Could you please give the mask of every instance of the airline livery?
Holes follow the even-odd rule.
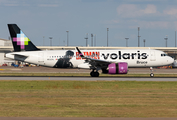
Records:
[[[12,44],[13,42],[14,51],[6,54],[6,57],[9,58],[24,62],[35,64],[48,67],[61,68],[80,68],[93,70],[89,73],[93,77],[98,77],[99,75],[99,70],[102,70],[102,73],[109,74],[127,74],[128,70],[128,67],[152,67],[168,65],[173,63],[174,59],[169,56],[162,51],[149,49],[145,50],[136,49],[132,50],[133,49],[121,50],[116,49],[114,50],[82,50],[82,51],[77,47],[76,46],[76,50],[56,50],[44,51],[37,48],[30,40],[21,30],[16,24],[8,24],[9,31],[11,36]],[[150,76],[152,77],[155,75],[151,72]]]

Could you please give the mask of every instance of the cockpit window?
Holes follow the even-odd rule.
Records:
[[[167,54],[161,54],[161,56],[167,56]]]

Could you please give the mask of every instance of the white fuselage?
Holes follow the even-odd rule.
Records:
[[[82,52],[86,57],[90,57],[94,59],[98,59],[102,60],[116,63],[121,62],[126,62],[128,63],[128,67],[148,67],[161,66],[168,65],[173,63],[174,59],[168,56],[163,52],[158,50],[153,50],[150,49],[146,50],[82,50]],[[79,67],[82,68],[89,68],[89,64],[84,61],[78,54],[77,50],[54,50],[50,51],[30,51],[18,52],[14,52],[6,54],[6,57],[9,58],[25,62],[39,65],[43,66],[52,67],[64,68],[69,67],[77,68],[81,65],[85,65],[85,67]]]

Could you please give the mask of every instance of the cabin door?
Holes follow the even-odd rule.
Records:
[[[44,63],[44,53],[43,52],[39,52],[38,55],[38,63],[39,65],[43,65]]]
[[[152,61],[156,61],[155,51],[150,51],[150,60]]]

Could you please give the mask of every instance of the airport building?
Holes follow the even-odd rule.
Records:
[[[11,50],[12,46],[12,42],[9,40],[4,39],[0,39],[0,65],[1,67],[4,63],[5,64],[14,62],[14,60],[10,60],[6,58],[5,57],[5,53],[10,52],[11,52],[12,48]],[[7,49],[4,49],[4,47],[7,47]]]
[[[177,60],[177,47],[103,47],[105,46],[99,47],[100,46],[96,47],[86,47],[78,46],[81,50],[88,49],[107,49],[111,50],[112,49],[154,49],[163,51],[176,60]],[[0,39],[0,66],[2,66],[4,64],[11,65],[12,62],[16,62],[13,60],[12,60],[5,58],[5,54],[13,51],[13,48],[11,40]],[[62,49],[70,50],[74,50],[77,48],[74,46],[37,46],[39,49],[44,50],[64,50]]]

